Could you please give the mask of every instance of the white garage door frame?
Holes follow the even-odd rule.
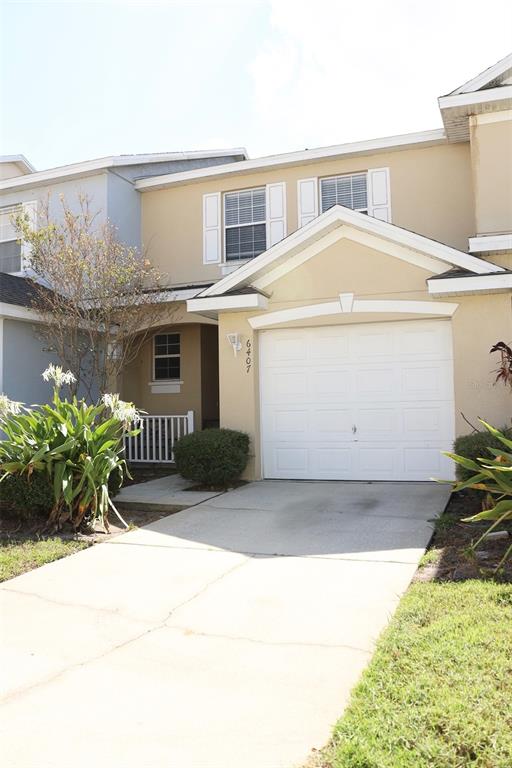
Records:
[[[426,481],[434,477],[453,479],[453,463],[439,452],[452,449],[455,426],[452,329],[450,321],[445,319],[346,324],[265,330],[259,331],[261,460],[263,477],[281,479]]]

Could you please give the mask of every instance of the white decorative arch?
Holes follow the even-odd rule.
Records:
[[[332,315],[360,313],[396,313],[447,316],[453,316],[459,305],[455,303],[436,301],[379,300],[365,300],[355,299],[353,293],[342,293],[337,301],[306,305],[262,314],[248,319],[249,324],[256,330],[292,321],[308,319]]]

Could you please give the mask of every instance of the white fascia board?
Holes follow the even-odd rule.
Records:
[[[331,146],[264,157],[252,160],[243,161],[173,174],[169,174],[138,180],[135,185],[136,189],[143,191],[169,187],[225,176],[238,175],[254,171],[285,167],[292,165],[302,164],[348,156],[354,156],[392,149],[406,149],[420,144],[429,145],[448,142],[443,128],[432,130]]]
[[[112,166],[136,165],[159,162],[214,158],[228,156],[242,156],[245,160],[249,158],[246,148],[241,147],[235,148],[189,151],[162,153],[151,153],[144,155],[121,155],[112,157]]]
[[[469,248],[470,252],[480,253],[484,252],[505,251],[512,250],[512,234],[503,234],[499,235],[485,235],[469,238]]]
[[[340,206],[336,205],[245,265],[232,274],[228,275],[201,293],[202,296],[215,296],[242,285],[269,269],[271,265],[297,248],[306,246],[333,230],[337,226],[345,224],[414,250],[445,263],[472,271],[479,274],[504,271],[502,267],[490,263],[394,225]]]
[[[0,317],[35,322],[41,322],[41,318],[38,312],[32,309],[23,306],[0,302]]]
[[[193,159],[204,159],[211,157],[241,155],[247,158],[247,151],[243,148],[192,152],[167,153],[156,155],[126,155],[106,157],[54,168],[43,171],[32,173],[26,176],[13,178],[0,181],[0,191],[20,189],[69,178],[78,178],[111,168],[126,165],[147,164],[145,163]]]
[[[245,294],[193,299],[187,300],[187,311],[200,313],[205,312],[229,311],[233,312],[247,310],[263,310],[267,309],[268,301],[266,297],[258,293]]]
[[[470,93],[463,93],[439,97],[438,102],[440,110],[457,107],[471,106],[489,102],[498,102],[507,100],[512,98],[512,86],[508,85],[501,87],[488,89]]]
[[[504,292],[512,289],[512,274],[508,273],[504,274],[479,275],[456,278],[440,278],[427,281],[429,294],[434,296],[443,295],[450,295],[469,294],[481,292]]]
[[[449,95],[455,95],[477,91],[502,76],[506,77],[508,70],[512,69],[512,53],[505,57],[473,78],[452,91]]]

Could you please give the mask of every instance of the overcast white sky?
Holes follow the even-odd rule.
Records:
[[[512,46],[512,2],[508,0],[351,0],[309,0],[273,0],[254,2],[131,2],[123,0],[104,2],[33,2],[0,0],[0,154],[24,153],[38,169],[113,154],[245,146],[252,156],[440,127],[437,99],[509,53]]]

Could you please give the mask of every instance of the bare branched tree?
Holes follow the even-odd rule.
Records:
[[[34,293],[33,308],[40,314],[42,322],[38,329],[47,349],[55,354],[63,366],[71,370],[77,378],[74,391],[80,389],[92,397],[94,392],[104,393],[116,387],[118,377],[126,366],[136,358],[152,327],[157,323],[161,310],[159,299],[161,276],[143,253],[118,241],[115,228],[108,222],[98,222],[98,214],[92,212],[89,198],[81,196],[75,212],[61,196],[59,217],[50,217],[50,198],[38,211],[38,226],[34,228],[28,218],[21,215],[16,218],[15,223],[20,239],[30,247],[29,266],[34,278]]]

